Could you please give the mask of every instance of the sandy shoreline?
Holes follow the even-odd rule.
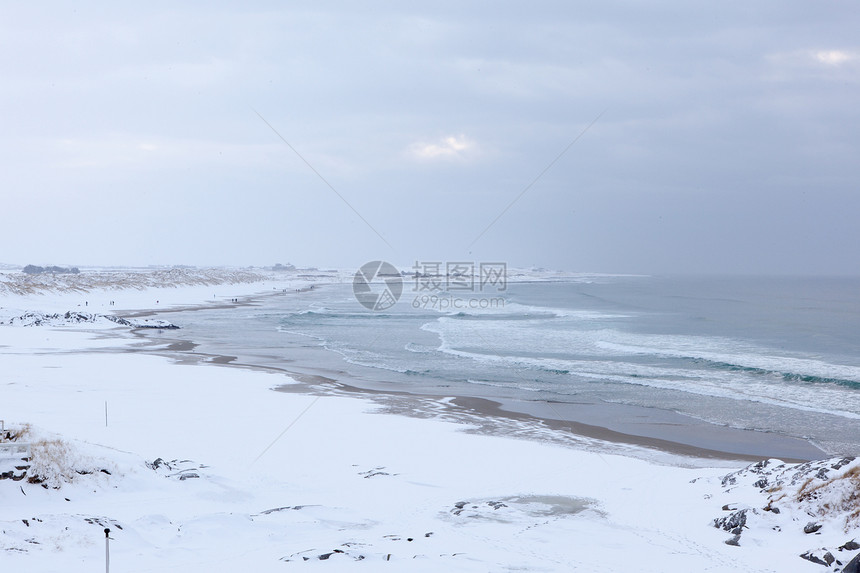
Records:
[[[820,516],[821,536],[808,536],[803,530],[814,508],[780,499],[778,515],[761,491],[755,465],[736,487],[727,487],[726,474],[744,467],[746,456],[604,427],[564,403],[509,404],[483,398],[434,395],[367,387],[344,373],[277,361],[257,363],[251,355],[212,352],[180,331],[135,330],[105,324],[28,327],[4,326],[0,331],[3,413],[8,426],[32,425],[30,440],[58,440],[69,454],[53,458],[65,476],[57,489],[27,480],[0,479],[0,567],[17,571],[94,571],[104,566],[104,527],[111,529],[111,562],[118,570],[207,572],[224,569],[268,570],[319,565],[331,570],[442,571],[628,571],[633,555],[638,570],[656,573],[696,571],[814,571],[820,567],[798,556],[823,547],[845,561],[854,554],[837,548],[852,537],[841,514]],[[811,479],[854,471],[857,463],[830,459],[810,465],[802,475]],[[734,533],[715,525],[715,518],[736,518],[740,509],[749,518],[738,546],[725,543]],[[693,422],[682,428],[651,415],[648,432],[691,433]],[[784,438],[747,432],[755,445],[779,444]],[[264,294],[245,298],[238,304],[255,304]],[[212,308],[210,300],[186,308]],[[797,466],[778,466],[795,476]],[[637,419],[622,421],[637,429]]]
[[[445,416],[465,424],[479,424],[487,433],[506,432],[504,421],[530,424],[544,431],[534,433],[537,439],[565,442],[574,437],[648,449],[698,459],[756,461],[773,457],[796,462],[825,458],[827,454],[806,440],[772,433],[719,426],[672,412],[643,407],[606,404],[553,403],[542,401],[498,400],[474,395],[443,395],[374,387],[340,373],[328,372],[308,365],[283,367],[256,363],[253,356],[210,354],[195,351],[198,345],[191,340],[154,337],[152,331],[142,329],[134,333],[156,345],[167,345],[157,352],[183,363],[197,360],[217,365],[281,372],[300,383],[281,386],[278,391],[363,397],[384,405],[392,412],[423,417],[444,410]],[[212,305],[192,305],[162,310],[156,309],[144,310],[128,315],[137,318],[191,311],[255,306],[261,299],[285,294],[278,292],[241,297],[235,302]],[[548,439],[546,430],[561,434]],[[502,423],[486,423],[491,419]]]

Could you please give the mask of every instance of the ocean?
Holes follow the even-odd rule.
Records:
[[[182,312],[169,318],[181,326],[181,336],[200,345],[198,351],[239,356],[243,362],[277,366],[296,372],[319,373],[355,386],[451,396],[472,396],[513,403],[550,406],[538,413],[550,417],[561,410],[586,418],[579,421],[633,432],[630,417],[641,416],[653,428],[684,418],[721,428],[737,428],[802,438],[830,454],[857,454],[860,439],[860,278],[576,276],[562,280],[509,282],[504,292],[482,293],[444,293],[435,303],[406,283],[399,303],[383,311],[367,310],[356,301],[351,284],[318,285],[314,290],[261,297],[255,306]]]

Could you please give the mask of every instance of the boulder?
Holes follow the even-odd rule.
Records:
[[[822,524],[820,524],[813,522],[808,522],[803,529],[804,533],[809,534],[814,533],[818,531],[822,528]]]
[[[823,565],[827,567],[834,563],[835,557],[830,552],[823,548],[820,549],[808,551],[800,555],[800,557],[817,564]]]
[[[860,573],[860,554],[858,554],[843,568],[841,573]]]

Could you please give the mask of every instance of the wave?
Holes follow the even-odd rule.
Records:
[[[406,351],[419,354],[434,354],[438,352],[438,348],[434,346],[423,345],[412,342],[410,342],[403,346]]]
[[[626,361],[617,357],[602,359],[579,359],[538,356],[508,355],[473,349],[459,349],[443,343],[438,350],[443,353],[490,366],[513,369],[523,387],[537,382],[541,374],[572,378],[585,383],[593,382],[634,385],[712,397],[762,403],[798,410],[835,415],[850,419],[860,419],[860,394],[846,394],[842,387],[857,388],[858,383],[852,380],[818,377],[790,372],[782,372],[703,360],[689,360],[687,365],[676,363],[660,365]],[[541,386],[548,391],[563,391],[563,384],[546,382]]]
[[[733,370],[755,376],[773,377],[784,382],[837,385],[854,390],[860,390],[860,366],[835,363],[755,345],[739,340],[717,337],[646,334],[631,333],[609,328],[590,328],[586,325],[554,325],[538,319],[527,321],[457,321],[447,317],[440,317],[435,321],[422,325],[421,329],[437,334],[440,340],[440,350],[470,350],[492,354],[530,357],[535,356],[562,358],[573,356],[625,361],[632,356],[655,360],[670,358],[688,362],[708,370]]]
[[[772,376],[777,376],[788,382],[799,382],[811,384],[833,384],[857,390],[860,390],[860,383],[856,380],[837,378],[792,372],[788,371],[772,370],[761,368],[695,358],[691,360],[699,363],[704,364],[717,369],[723,369],[735,372],[743,372],[755,375]]]
[[[521,320],[563,318],[587,321],[593,321],[630,318],[630,314],[610,313],[591,310],[568,309],[544,306],[527,305],[505,300],[505,305],[495,308],[461,309],[456,312],[450,311],[442,311],[438,312],[449,318],[462,319],[489,320]]]
[[[832,363],[812,358],[776,353],[773,349],[761,348],[735,341],[708,338],[655,336],[647,345],[613,342],[603,342],[597,343],[602,347],[619,353],[674,358],[685,360],[719,370],[730,370],[756,375],[774,376],[788,382],[797,382],[821,384],[834,384],[854,389],[860,389],[860,367],[856,366]]]

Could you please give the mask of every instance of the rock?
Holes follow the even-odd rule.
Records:
[[[740,538],[740,534],[737,534],[732,537],[724,541],[725,544],[733,546],[740,546],[739,542]]]
[[[270,509],[262,511],[261,514],[266,515],[277,512],[288,510],[300,510],[307,506],[301,505],[295,506],[287,506],[275,508]]]
[[[126,326],[131,328],[148,329],[166,329],[168,330],[179,329],[178,326],[163,320],[151,319],[135,320],[137,319],[127,319],[113,315],[96,315],[94,316],[108,320],[122,326]]]
[[[822,524],[820,524],[813,522],[808,522],[803,529],[804,533],[809,534],[814,533],[818,531],[822,528]]]
[[[739,534],[746,523],[746,517],[747,509],[745,509],[736,511],[725,517],[713,519],[714,527],[737,534]]]
[[[165,466],[169,471],[172,467],[160,457],[151,462],[146,462],[147,467],[153,470],[158,470],[161,466]]]
[[[847,542],[838,548],[841,551],[846,550],[851,551],[855,550],[860,549],[860,544],[853,540]]]
[[[860,573],[860,554],[858,554],[843,568],[841,573]]]
[[[837,470],[854,461],[855,457],[846,457],[831,465],[831,469]]]
[[[808,551],[800,555],[800,557],[814,563],[829,567],[835,561],[835,557],[830,552],[823,548],[820,549]]]

